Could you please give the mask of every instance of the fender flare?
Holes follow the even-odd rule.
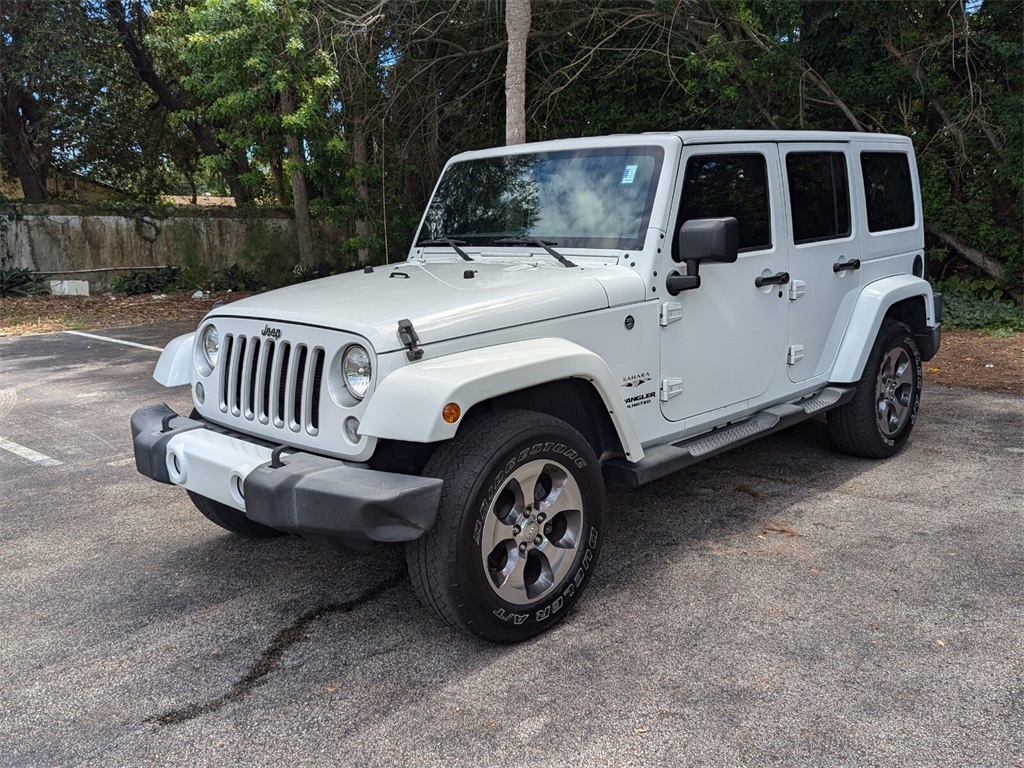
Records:
[[[557,380],[579,378],[590,382],[602,399],[629,461],[637,461],[644,455],[641,443],[610,369],[599,355],[573,342],[559,338],[541,338],[503,344],[421,361],[396,370],[379,383],[370,399],[360,425],[360,433],[369,437],[428,443],[454,438],[461,421],[449,425],[440,416],[446,403],[455,402],[464,414],[477,404],[498,396]]]
[[[910,298],[921,298],[925,303],[926,320],[930,328],[936,324],[934,302],[930,286],[924,279],[908,275],[901,275],[881,279],[867,285],[861,291],[839,348],[830,381],[838,383],[851,383],[859,381],[869,354],[873,347],[884,317],[893,305]]]
[[[191,361],[195,332],[174,338],[167,344],[159,357],[154,370],[153,377],[158,383],[166,387],[173,387],[191,384]]]

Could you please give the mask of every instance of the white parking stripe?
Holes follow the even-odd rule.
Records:
[[[43,466],[54,466],[61,465],[62,462],[9,440],[0,437],[0,448],[16,455]]]
[[[64,332],[69,334],[94,339],[137,348],[155,351],[162,352],[164,348],[147,345],[130,341],[103,336],[77,331],[69,330]]]

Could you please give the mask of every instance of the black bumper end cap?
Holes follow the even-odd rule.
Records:
[[[159,482],[172,484],[166,465],[167,443],[177,434],[205,427],[202,422],[180,416],[164,403],[143,407],[134,412],[131,418],[131,426],[136,467],[141,474]]]
[[[283,531],[304,536],[387,543],[405,542],[420,538],[435,523],[443,481],[439,479],[382,472],[311,454],[298,453],[283,458],[283,466],[275,468],[268,462],[255,468],[246,478],[243,487],[247,517],[255,522]]]

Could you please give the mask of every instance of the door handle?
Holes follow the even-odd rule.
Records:
[[[861,263],[859,259],[852,259],[846,262],[837,262],[833,264],[833,272],[837,273],[849,270],[856,270],[860,269]]]
[[[790,276],[788,272],[779,272],[774,275],[766,277],[762,277],[760,276],[755,279],[755,286],[759,288],[768,285],[784,285],[790,283]]]

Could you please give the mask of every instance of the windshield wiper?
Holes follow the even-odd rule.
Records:
[[[432,239],[420,241],[417,246],[427,246],[448,245],[462,258],[467,261],[474,261],[465,251],[460,248],[461,245],[465,245],[466,241],[456,240],[446,237],[440,237]]]
[[[520,236],[504,238],[495,241],[495,244],[502,245],[527,245],[532,244],[541,246],[544,250],[561,263],[568,268],[576,267],[577,265],[552,248],[551,245],[557,245],[557,242],[551,241],[544,241],[531,235],[520,235]]]

